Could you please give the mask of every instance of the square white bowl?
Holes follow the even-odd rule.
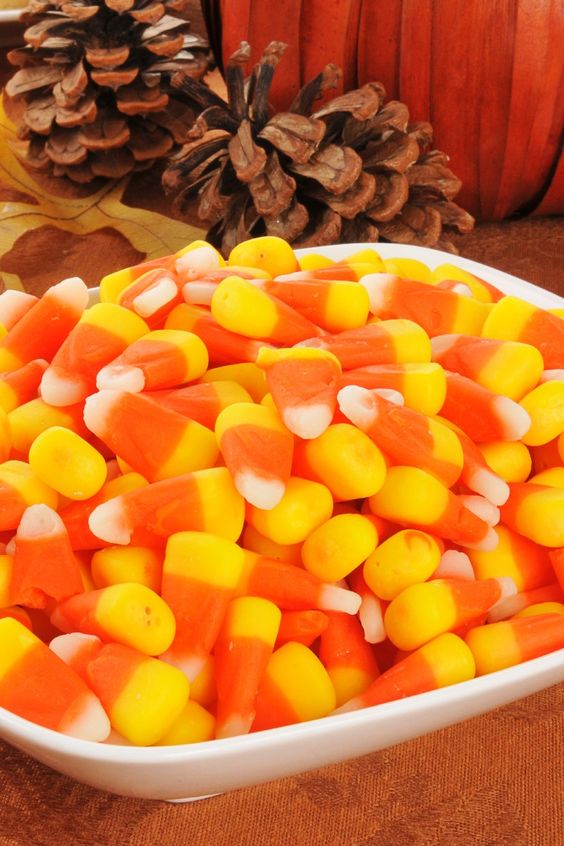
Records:
[[[83,783],[124,796],[175,801],[187,801],[292,775],[380,750],[475,716],[564,681],[564,649],[516,666],[453,686],[358,711],[243,736],[180,746],[140,748],[81,741],[36,725],[0,708],[0,737],[50,767]],[[446,262],[460,266],[503,290],[544,308],[564,307],[564,299],[518,278],[473,261],[435,250],[394,244],[350,244],[298,251],[298,256],[307,252],[322,253],[333,259],[340,259],[363,247],[372,246],[384,257],[402,257],[418,259],[432,268]]]

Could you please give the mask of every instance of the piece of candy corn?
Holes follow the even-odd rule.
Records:
[[[69,499],[84,500],[98,493],[106,480],[107,474],[107,465],[101,453],[76,433],[64,427],[52,426],[37,436],[29,450],[29,464],[39,479]]]
[[[294,441],[293,436],[283,424],[276,410],[250,402],[232,404],[223,410],[217,418],[215,431],[220,450],[226,465],[232,476],[236,488],[248,503],[262,509],[270,509],[277,505],[283,497],[291,473]]]
[[[386,610],[384,618],[385,627],[390,639],[398,648],[409,651],[418,648],[442,633],[455,630],[488,612],[501,596],[501,588],[499,582],[495,579],[464,581],[456,579],[437,579],[410,585],[398,594],[390,603]]]
[[[483,675],[524,662],[564,647],[564,617],[557,614],[549,614],[520,618],[479,626],[470,630],[465,639],[475,659],[477,675]]]
[[[437,421],[418,412],[391,402],[377,392],[351,385],[340,390],[338,394],[339,407],[346,417],[363,431],[396,463],[417,466],[433,474],[449,488],[459,479],[463,465],[463,451],[457,436],[453,431]]]
[[[129,345],[149,331],[146,323],[132,312],[113,303],[97,303],[84,311],[79,320],[59,348],[41,380],[41,397],[46,403],[57,406],[64,406],[78,403],[95,390],[96,384],[96,377],[100,369],[120,355]]]
[[[211,314],[224,329],[241,334],[246,337],[289,346],[307,338],[313,337],[321,333],[321,329],[290,306],[265,291],[259,289],[250,281],[234,275],[223,279],[218,285],[211,299]]]
[[[49,288],[13,326],[0,341],[0,373],[16,369],[28,362],[38,358],[50,361],[69,332],[78,321],[82,313],[88,304],[88,289],[82,280],[76,277],[64,280]]]
[[[513,617],[523,610],[535,604],[544,604],[554,602],[560,602],[564,601],[564,592],[558,582],[552,582],[535,588],[508,595],[495,605],[488,614],[485,622],[492,623]]]
[[[77,631],[98,636],[104,643],[113,642],[125,644],[147,655],[158,655],[168,649],[175,635],[175,619],[165,600],[144,585],[136,583],[121,583],[74,596],[58,604],[51,614],[51,623],[62,632],[67,633]]]
[[[189,699],[181,712],[165,734],[159,738],[156,745],[163,746],[175,745],[174,746],[207,741],[213,739],[215,735],[215,717],[196,701]]]
[[[529,344],[537,348],[542,355],[545,369],[560,368],[564,367],[564,320],[557,316],[515,296],[503,296],[489,312],[481,330],[483,337],[504,340],[514,340]]]
[[[143,318],[151,329],[157,329],[161,327],[168,314],[174,307],[182,301],[182,284],[179,278],[172,269],[160,266],[148,270],[120,291],[117,298],[118,304]]]
[[[377,597],[384,600],[392,600],[405,588],[411,585],[426,581],[435,571],[439,565],[442,550],[441,545],[433,535],[413,529],[405,529],[395,533],[382,542],[378,546],[366,560],[363,567],[363,574],[367,584]]]
[[[447,388],[445,401],[441,409],[441,415],[456,424],[476,443],[499,440],[506,441],[516,441],[522,439],[530,427],[532,419],[522,406],[505,396],[493,393],[467,377],[447,371]]]
[[[44,504],[56,510],[58,503],[58,496],[57,492],[41,481],[36,475],[28,463],[17,460],[10,460],[0,464],[0,531],[12,531],[16,529],[24,512],[28,506],[35,504]]]
[[[71,546],[67,531],[58,513],[48,506],[43,504],[30,505],[24,512],[16,531],[12,576],[10,590],[12,602],[35,608],[45,608],[50,600],[60,601],[83,592],[83,585],[79,567]]]
[[[99,700],[78,675],[25,626],[13,618],[5,617],[0,622],[0,706],[39,725],[85,740],[102,741],[108,737],[110,730],[109,721]]]
[[[260,683],[273,650],[280,623],[281,612],[272,602],[258,597],[249,596],[232,599],[228,607],[214,649],[218,698],[217,699],[216,737],[227,737],[249,733],[255,716],[255,703]]]
[[[342,713],[389,702],[472,679],[476,673],[474,658],[470,649],[462,639],[453,633],[445,633],[438,636],[395,664],[376,678],[364,693],[350,700],[338,709],[338,713]]]
[[[433,361],[441,364],[446,370],[454,372],[471,379],[494,393],[503,395],[517,401],[537,385],[544,368],[543,360],[538,350],[529,344],[513,341],[506,341],[458,334],[436,336],[432,339]]]
[[[336,333],[365,325],[369,314],[369,302],[366,290],[354,281],[310,279],[298,279],[294,277],[284,276],[271,280],[253,280],[251,284],[288,305],[319,327],[331,333]]]
[[[510,484],[510,495],[507,501],[501,508],[501,516],[502,522],[515,531],[538,544],[548,547],[559,547],[564,546],[564,488],[559,488],[527,482]]]
[[[91,561],[91,572],[93,583],[96,588],[101,588],[125,582],[136,582],[143,585],[160,594],[164,553],[160,550],[148,547],[130,545],[125,547],[119,546],[113,546],[98,550],[93,555]]]
[[[349,614],[354,614],[359,610],[360,598],[355,592],[334,584],[325,583],[315,575],[300,567],[246,550],[244,550],[244,562],[237,590],[237,595],[253,595],[269,599],[283,610],[305,610],[310,609],[342,611]]]
[[[552,380],[539,385],[521,398],[520,405],[528,414],[531,420],[531,426],[522,438],[524,444],[531,446],[546,444],[560,436],[564,431],[564,381]]]
[[[446,394],[446,378],[443,368],[435,362],[428,363],[404,363],[375,365],[344,371],[339,378],[339,388],[355,385],[369,389],[379,388],[392,389],[402,394],[406,406],[421,413],[431,415],[437,414],[443,405]]]
[[[529,478],[532,467],[532,460],[530,452],[526,445],[521,441],[494,441],[479,444],[479,449],[491,470],[507,482],[514,482],[525,481]]]
[[[512,530],[508,526],[501,524],[496,527],[496,532],[498,536],[498,544],[495,550],[485,551],[470,549],[468,553],[477,578],[482,579],[503,577],[508,576],[513,579],[519,591],[525,591],[548,583],[553,580],[552,570],[547,549]]]
[[[455,333],[479,335],[488,312],[487,306],[472,297],[465,296],[424,283],[390,274],[377,274],[365,275],[359,283],[365,287],[369,295],[371,311],[383,319],[400,318],[415,320],[431,337],[444,334]]]
[[[190,681],[194,680],[202,669],[215,643],[225,616],[226,610],[240,579],[244,556],[240,547],[225,538],[205,532],[180,532],[172,535],[168,540],[163,568],[161,595],[172,611],[176,620],[176,632],[173,642],[161,651],[164,660],[181,669]]]
[[[373,648],[365,639],[363,629],[357,617],[335,612],[329,612],[329,625],[321,635],[319,650],[319,656],[329,675],[335,690],[337,707],[354,697],[363,693],[380,673]]]
[[[401,319],[393,319],[367,324],[366,326],[332,335],[311,338],[297,345],[331,352],[336,356],[344,370],[381,364],[398,363],[426,363],[431,361],[431,343],[426,331],[413,320]]]
[[[112,544],[127,544],[135,533],[144,528],[155,535],[165,538],[176,532],[192,530],[216,533],[235,541],[240,536],[245,516],[244,500],[234,487],[229,471],[224,466],[198,471],[153,483],[113,498],[96,506],[87,520],[91,532],[102,540]]]
[[[150,396],[114,390],[103,390],[87,398],[84,410],[84,420],[90,431],[97,435],[114,453],[118,455],[134,470],[142,474],[148,481],[153,482],[212,467],[216,463],[219,453],[217,443],[213,432],[199,423],[153,401]]]
[[[10,411],[8,417],[12,447],[19,457],[26,457],[32,444],[38,436],[51,427],[62,427],[71,431],[83,438],[88,438],[89,434],[83,420],[83,403],[62,407],[51,406],[43,401],[39,396]]]
[[[171,728],[185,707],[189,693],[189,683],[183,673],[161,661],[120,643],[110,643],[105,645],[87,666],[86,671],[89,685],[101,701],[113,727],[121,735],[135,745],[151,745],[157,743]]]
[[[260,509],[252,505],[247,506],[247,521],[262,534],[278,543],[291,544],[302,542],[316,528],[330,518],[333,507],[333,500],[329,489],[319,483],[297,477],[291,476],[286,485],[285,492],[277,505],[268,510]]]
[[[0,406],[5,412],[9,412],[37,397],[38,388],[45,371],[49,363],[43,359],[37,359],[31,361],[19,368],[0,374]]]
[[[298,347],[293,349],[273,350],[266,348],[261,349],[256,364],[265,369],[267,385],[275,405],[285,426],[292,432],[302,438],[310,439],[320,436],[332,421],[336,406],[337,382],[340,372],[339,362],[333,355],[324,351]]]
[[[102,368],[97,375],[96,384],[99,389],[125,390],[135,392],[177,387],[196,379],[204,373],[208,364],[208,353],[202,340],[194,333],[173,329],[162,329],[149,332],[131,344],[109,364]]]
[[[368,517],[357,513],[355,514],[339,514],[332,517],[316,529],[305,539],[302,549],[302,559],[305,568],[323,581],[336,582],[348,575],[365,561],[374,551],[378,543],[378,535],[375,527]]]
[[[27,292],[10,289],[6,289],[0,295],[0,325],[5,330],[4,334],[14,326],[37,301],[38,297]]]
[[[494,529],[466,507],[458,497],[435,477],[420,468],[397,465],[389,468],[382,488],[369,499],[369,508],[377,515],[405,527],[418,528],[465,547],[483,549],[495,549],[497,542],[497,536]]]
[[[334,711],[336,700],[335,690],[326,669],[314,652],[302,644],[289,641],[273,653],[267,665],[256,701],[256,716],[251,730],[256,731],[307,721],[325,716]]]

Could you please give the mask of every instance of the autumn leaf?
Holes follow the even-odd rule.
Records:
[[[194,240],[205,236],[205,230],[168,217],[155,211],[126,205],[122,199],[132,176],[105,183],[86,196],[77,196],[52,193],[40,184],[29,171],[24,168],[13,149],[16,143],[16,129],[5,111],[3,98],[0,98],[0,257],[8,254],[24,234],[29,249],[30,233],[45,227],[53,227],[78,236],[85,236],[110,227],[125,238],[138,253],[149,259],[175,252]],[[5,287],[23,289],[24,285],[18,273],[2,271]]]

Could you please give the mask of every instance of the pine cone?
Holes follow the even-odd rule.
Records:
[[[456,250],[445,238],[448,231],[469,232],[475,223],[472,217],[452,201],[462,184],[447,166],[448,157],[432,148],[432,127],[426,123],[410,124],[407,106],[394,100],[384,104],[385,90],[377,81],[331,100],[311,114],[313,103],[337,85],[341,70],[332,64],[301,89],[288,111],[271,115],[267,103],[274,71],[287,45],[272,41],[247,81],[243,75],[251,50],[245,41],[228,62],[225,73],[228,103],[180,71],[171,81],[200,112],[180,151],[171,159],[163,177],[164,190],[174,196],[174,208],[183,215],[197,197],[199,217],[212,225],[206,238],[226,254],[240,241],[263,234],[282,236],[296,248],[342,242],[383,240]]]
[[[20,68],[6,85],[6,91],[12,98],[25,100],[20,155],[29,166],[69,177],[78,182],[87,182],[97,176],[115,178],[134,170],[147,169],[159,158],[168,155],[174,144],[182,141],[195,116],[178,90],[170,87],[170,75],[181,70],[189,78],[200,79],[210,63],[207,40],[189,32],[189,23],[177,15],[186,5],[186,0],[31,0],[20,18],[29,26],[24,33],[25,45],[8,53],[9,62]]]

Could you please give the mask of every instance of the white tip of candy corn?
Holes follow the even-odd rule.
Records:
[[[378,411],[371,391],[360,386],[354,385],[348,385],[339,390],[337,397],[337,402],[342,413],[354,424],[363,431],[370,429],[374,424],[378,416]]]
[[[283,497],[286,487],[283,481],[278,479],[266,479],[261,477],[249,470],[242,472],[238,472],[234,478],[234,483],[237,490],[246,501],[252,505],[264,510],[269,510],[275,507]]]
[[[467,581],[475,581],[475,575],[470,558],[467,554],[461,551],[451,549],[444,552],[441,557],[437,568],[431,578],[455,578]]]
[[[74,658],[80,654],[86,644],[91,643],[101,644],[103,642],[95,635],[85,634],[79,631],[55,636],[49,643],[49,648],[62,660],[67,664],[72,664]]]
[[[550,369],[548,370],[544,370],[540,378],[540,383],[551,381],[564,381],[564,369]]]
[[[214,282],[196,281],[185,283],[182,289],[182,294],[185,302],[195,305],[201,305],[210,306],[212,298],[218,283]]]
[[[60,369],[55,366],[51,365],[44,373],[41,380],[39,391],[41,397],[44,402],[50,405],[60,407],[78,403],[88,394],[88,387],[78,374],[70,374]]]
[[[152,285],[143,291],[134,298],[132,303],[133,311],[143,318],[148,318],[175,299],[178,293],[178,288],[174,280],[168,276],[163,276]]]
[[[464,504],[467,509],[471,511],[490,526],[495,526],[499,523],[500,517],[500,513],[499,508],[486,498],[474,495],[460,495],[460,499]]]
[[[493,527],[489,526],[485,536],[480,541],[460,543],[460,545],[468,548],[486,552],[494,551],[498,547],[499,539],[497,533]]]
[[[501,591],[501,595],[499,599],[488,611],[487,620],[488,623],[498,622],[507,619],[522,610],[526,605],[526,601],[519,592],[516,584],[511,577],[499,577],[497,580],[500,585]]]
[[[64,301],[66,305],[76,309],[76,311],[81,312],[88,306],[89,300],[89,293],[88,288],[84,282],[80,277],[70,277],[65,279],[48,289],[48,294]]]
[[[198,655],[189,655],[177,653],[170,649],[159,656],[159,659],[170,665],[175,667],[185,674],[190,683],[194,681],[203,669],[206,662],[206,657]]]
[[[405,400],[403,394],[397,390],[389,388],[374,388],[370,391],[378,396],[393,404],[402,406],[405,405]]]
[[[318,605],[321,610],[338,611],[353,615],[358,612],[362,602],[360,595],[353,591],[331,584],[324,583],[320,587],[320,591],[318,599]]]
[[[104,742],[108,737],[111,730],[110,721],[99,700],[92,692],[88,691],[83,695],[78,703],[74,703],[69,714],[64,717],[58,728],[62,733],[76,738],[98,742]]]
[[[432,360],[436,362],[436,361],[440,360],[440,357],[450,350],[461,336],[460,334],[443,334],[431,338]]]
[[[108,389],[125,391],[131,393],[138,393],[144,390],[145,382],[145,377],[141,369],[131,365],[114,365],[110,364],[100,370],[97,376],[96,383],[98,390]]]
[[[253,715],[249,718],[239,715],[233,715],[222,723],[216,727],[216,739],[245,735],[249,733],[252,725]]]
[[[100,504],[94,508],[88,519],[88,524],[91,532],[100,539],[112,544],[126,545],[130,542],[132,532],[127,522],[122,500],[119,496]]]
[[[396,275],[384,273],[375,273],[371,274],[367,274],[359,280],[359,284],[366,289],[369,299],[369,308],[371,312],[377,314],[385,308],[389,295],[390,290],[395,281],[398,277]]]
[[[175,264],[176,271],[183,281],[189,281],[200,277],[219,268],[220,264],[219,256],[216,250],[210,246],[203,245],[185,253],[176,259]]]
[[[21,291],[10,289],[3,291],[0,295],[0,324],[9,330],[37,300],[37,296]]]
[[[118,391],[110,390],[103,390],[86,398],[84,407],[83,416],[84,421],[88,429],[97,436],[103,439],[111,427],[112,410],[121,395]]]
[[[368,643],[374,644],[382,642],[386,639],[387,635],[384,625],[382,609],[379,599],[375,596],[365,596],[362,599],[358,614],[365,638]]]
[[[328,427],[331,423],[333,416],[333,411],[327,404],[321,403],[316,404],[298,405],[287,408],[283,410],[281,415],[284,423],[291,432],[303,439],[313,439],[321,435]]]
[[[27,507],[20,520],[17,531],[16,539],[21,538],[27,539],[41,537],[66,531],[64,524],[58,513],[46,504],[38,503]]]
[[[105,744],[109,745],[130,746],[134,745],[120,734],[112,729],[110,733],[104,742]]]
[[[481,495],[497,506],[505,504],[510,494],[510,489],[508,484],[500,477],[492,471],[486,468],[478,468],[466,479],[466,483],[470,489]]]
[[[531,419],[527,411],[516,402],[505,396],[495,396],[492,402],[492,409],[498,418],[504,425],[504,439],[508,441],[516,441],[521,439],[528,431],[531,425]]]

